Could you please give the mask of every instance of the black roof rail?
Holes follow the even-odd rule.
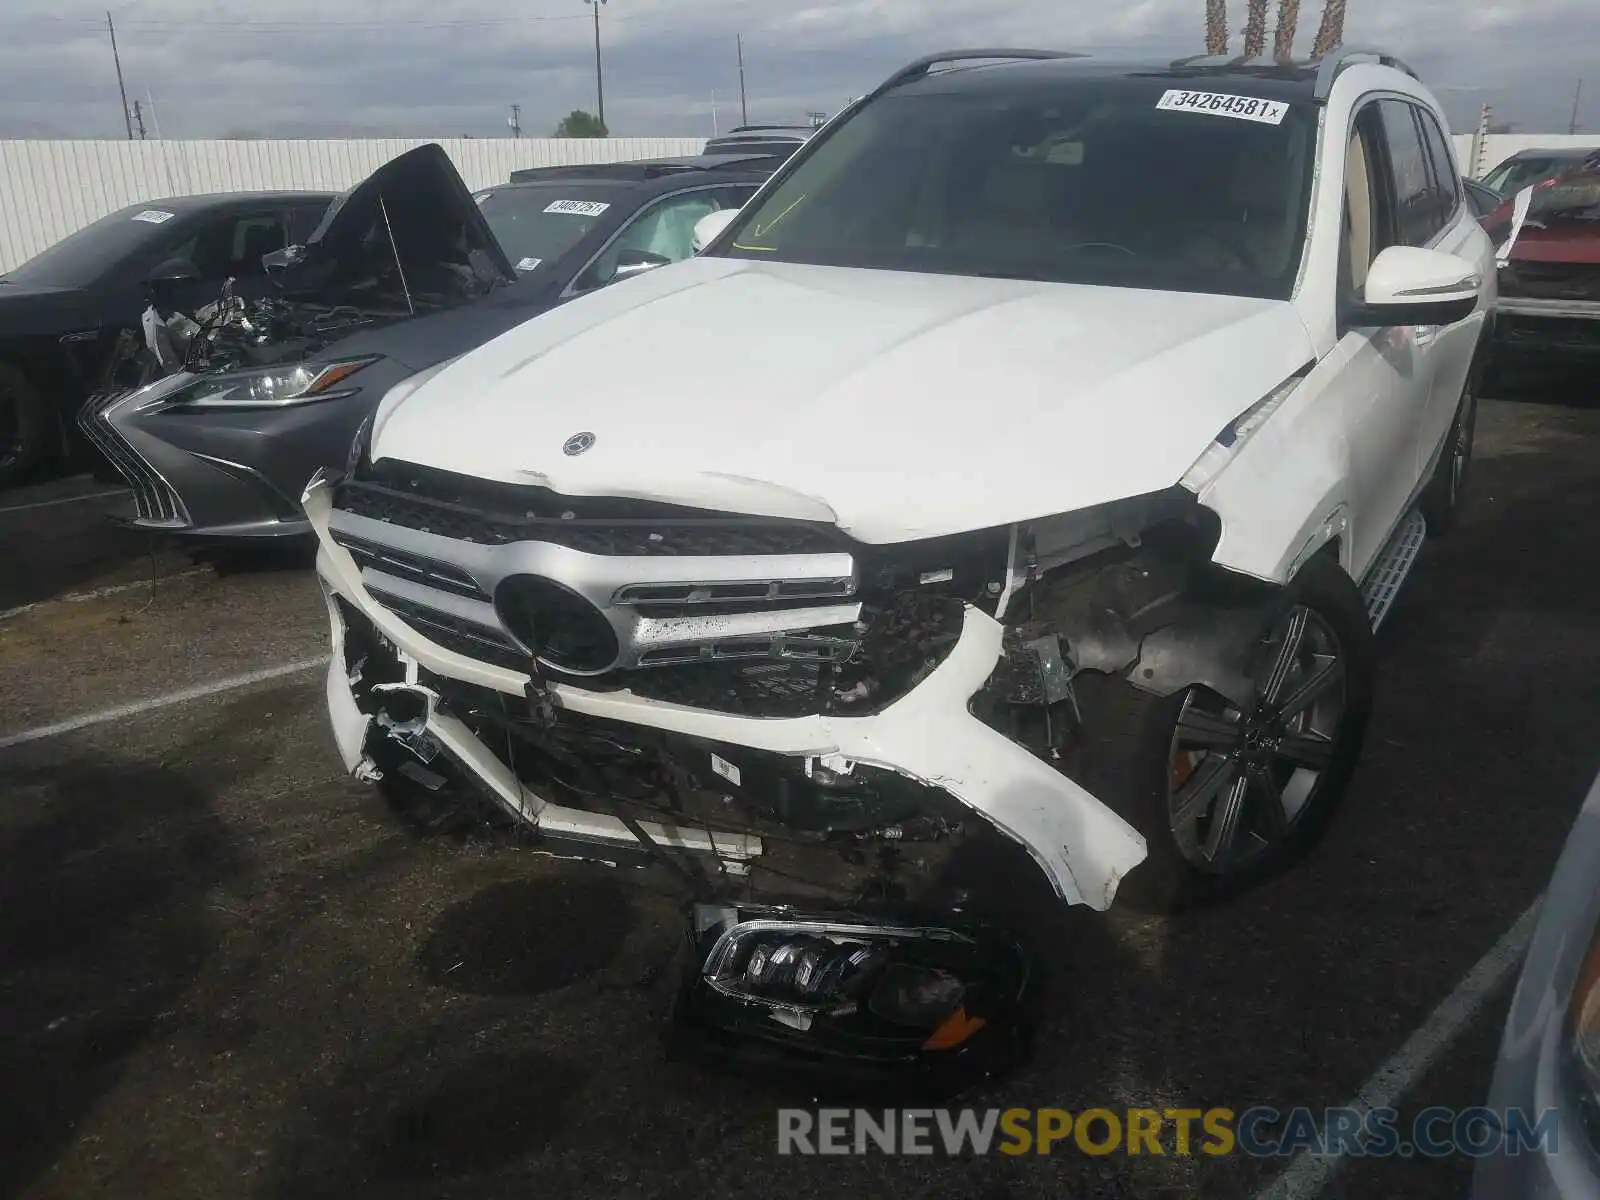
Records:
[[[731,134],[762,131],[810,131],[810,126],[789,124],[746,124],[734,127],[727,132]]]
[[[1357,46],[1345,46],[1341,44],[1333,47],[1324,55],[1312,61],[1318,66],[1314,89],[1315,100],[1326,100],[1339,74],[1357,59],[1374,59],[1381,65],[1400,70],[1420,82],[1420,77],[1415,70],[1396,56],[1377,48]]]
[[[990,48],[945,51],[921,57],[901,68],[856,103],[863,104],[912,79],[924,76],[934,67],[943,63],[954,63],[966,61],[1008,60],[1040,61],[1085,58],[1090,56],[1078,52],[1035,49]]]

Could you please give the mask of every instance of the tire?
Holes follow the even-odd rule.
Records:
[[[1259,695],[1288,632],[1298,627],[1302,653],[1331,646],[1342,666],[1342,704],[1334,712],[1331,687],[1294,720],[1303,727],[1282,741],[1297,755],[1314,751],[1320,772],[1309,778],[1291,764],[1272,762],[1270,737],[1242,714],[1232,724],[1212,714],[1228,709],[1220,697],[1204,687],[1189,688],[1167,697],[1150,696],[1118,678],[1103,678],[1096,692],[1085,691],[1081,704],[1085,723],[1065,765],[1070,775],[1135,827],[1146,838],[1148,857],[1120,884],[1116,902],[1144,911],[1167,912],[1231,897],[1291,867],[1318,843],[1339,805],[1360,755],[1372,701],[1374,649],[1366,610],[1355,584],[1331,557],[1317,556],[1293,580],[1263,624],[1262,667],[1256,672]],[[1232,753],[1234,778],[1247,779],[1235,808],[1238,837],[1252,852],[1205,861],[1203,836],[1215,827],[1214,814],[1233,789],[1224,778],[1208,814],[1191,822],[1178,821],[1175,788],[1189,787],[1203,797],[1206,782],[1226,771]],[[1268,839],[1259,836],[1269,817],[1267,778],[1299,801],[1292,816],[1280,804],[1284,824]],[[1199,760],[1179,740],[1179,719],[1210,737],[1234,739],[1230,749],[1204,752]],[[1304,658],[1292,667],[1276,695],[1291,700],[1322,660]],[[1265,755],[1269,765],[1264,774],[1253,764]],[[1252,762],[1250,773],[1239,775],[1240,760]]]
[[[1420,499],[1420,509],[1426,521],[1429,535],[1445,536],[1459,525],[1466,493],[1465,489],[1471,463],[1478,404],[1474,376],[1469,373],[1454,419],[1446,437],[1445,444],[1433,473]]]
[[[41,395],[21,372],[6,364],[0,362],[0,488],[14,486],[27,480],[47,458],[52,440],[52,424]]]

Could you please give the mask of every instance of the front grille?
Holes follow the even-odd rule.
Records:
[[[568,497],[543,488],[494,483],[403,464],[365,468],[372,477],[341,482],[334,497],[335,506],[360,516],[476,544],[500,545],[521,541],[544,541],[594,555],[713,557],[829,553],[849,548],[835,527],[815,523],[726,513],[641,501]]]
[[[336,543],[346,549],[359,567],[371,569],[464,597],[487,602],[491,599],[466,572],[455,566],[401,549],[375,543],[338,531],[332,531],[331,536]]]
[[[529,672],[532,665],[530,657],[496,631],[414,602],[369,585],[368,590],[374,598],[417,632],[437,645],[461,655],[517,671]]]
[[[129,389],[96,392],[80,410],[77,425],[90,442],[127,481],[133,494],[138,518],[142,521],[173,527],[187,526],[193,523],[180,497],[161,476],[114,427],[106,415],[107,411],[129,393]]]

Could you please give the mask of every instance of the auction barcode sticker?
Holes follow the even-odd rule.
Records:
[[[551,203],[543,210],[547,213],[557,213],[590,216],[597,216],[603,213],[610,207],[609,203],[593,201],[565,200],[558,200]]]
[[[1194,112],[1254,121],[1267,124],[1279,125],[1290,107],[1287,103],[1237,95],[1172,89],[1166,91],[1155,105],[1159,110]]]

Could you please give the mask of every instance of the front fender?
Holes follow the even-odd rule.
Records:
[[[1338,377],[1343,357],[1332,354],[1320,362],[1269,421],[1247,438],[1229,460],[1194,488],[1199,502],[1217,514],[1222,532],[1212,558],[1217,567],[1283,586],[1309,558],[1337,540],[1341,565],[1350,572],[1351,453],[1344,421],[1347,408],[1324,394]]]

